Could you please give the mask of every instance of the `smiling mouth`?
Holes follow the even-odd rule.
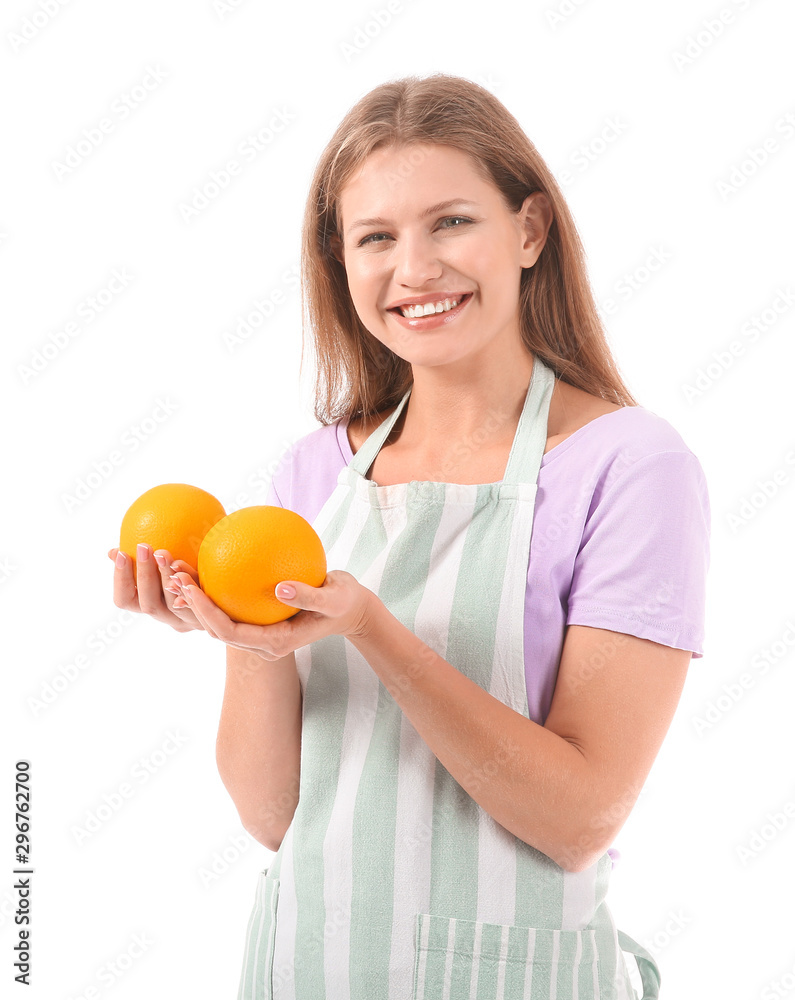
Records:
[[[472,293],[466,293],[458,297],[441,299],[435,302],[430,302],[423,304],[409,305],[396,307],[389,311],[398,313],[408,319],[415,319],[437,314],[448,312],[471,296]]]

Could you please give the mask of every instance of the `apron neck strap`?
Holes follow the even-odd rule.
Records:
[[[543,361],[535,354],[531,379],[517,429],[510,452],[503,483],[536,483],[548,435],[548,413],[555,382],[555,373]]]
[[[554,372],[535,354],[531,379],[515,436],[513,441],[503,483],[536,483],[547,438],[548,411],[555,382]],[[391,415],[387,418],[373,431],[353,457],[349,466],[364,478],[405,406],[411,392],[410,387]]]
[[[368,470],[373,463],[380,449],[386,440],[405,405],[412,390],[413,385],[407,391],[391,415],[382,422],[370,435],[356,453],[350,463],[350,467],[360,474],[364,479]]]

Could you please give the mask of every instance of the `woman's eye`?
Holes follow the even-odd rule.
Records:
[[[472,220],[466,217],[460,216],[454,216],[452,217],[448,217],[442,220],[441,219],[441,224],[458,222],[459,223],[470,223]],[[459,228],[459,226],[451,226],[453,225],[444,228]]]
[[[470,218],[462,216],[452,216],[441,219],[439,223],[439,228],[459,228],[463,225],[473,222]],[[381,243],[391,238],[388,233],[381,232],[369,234],[361,239],[356,245],[360,247],[370,244],[377,243]]]
[[[387,234],[383,233],[375,233],[364,237],[358,242],[357,246],[361,247],[372,241],[375,242],[382,242],[378,237],[387,237]]]

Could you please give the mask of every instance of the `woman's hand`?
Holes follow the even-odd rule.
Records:
[[[132,561],[129,556],[113,547],[107,554],[115,563],[113,590],[114,604],[118,607],[133,612],[147,614],[181,632],[202,629],[202,625],[183,601],[181,605],[176,601],[180,591],[171,582],[175,572],[179,571],[186,580],[198,581],[198,572],[182,560],[173,561],[168,550],[162,549],[153,552],[150,545],[138,545],[136,554],[137,574],[137,587]]]
[[[349,572],[337,570],[328,573],[322,586],[317,588],[300,582],[286,581],[278,583],[275,596],[284,604],[301,609],[299,613],[284,621],[269,625],[255,625],[233,621],[202,591],[190,574],[178,572],[173,579],[183,598],[174,602],[174,613],[181,614],[184,607],[190,609],[201,627],[210,635],[228,645],[255,652],[268,660],[276,660],[318,639],[335,634],[351,638],[367,634],[374,605],[378,599],[374,593],[363,586]]]

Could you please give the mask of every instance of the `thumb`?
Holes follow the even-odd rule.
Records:
[[[275,595],[281,602],[293,606],[300,606],[300,601],[298,588],[302,587],[302,585],[294,582],[286,581],[278,583],[275,589]]]
[[[324,614],[328,613],[330,594],[327,584],[331,584],[332,574],[328,574],[321,585],[316,587],[304,582],[292,580],[284,580],[277,584],[275,590],[275,595],[281,602],[301,609],[317,611]]]

